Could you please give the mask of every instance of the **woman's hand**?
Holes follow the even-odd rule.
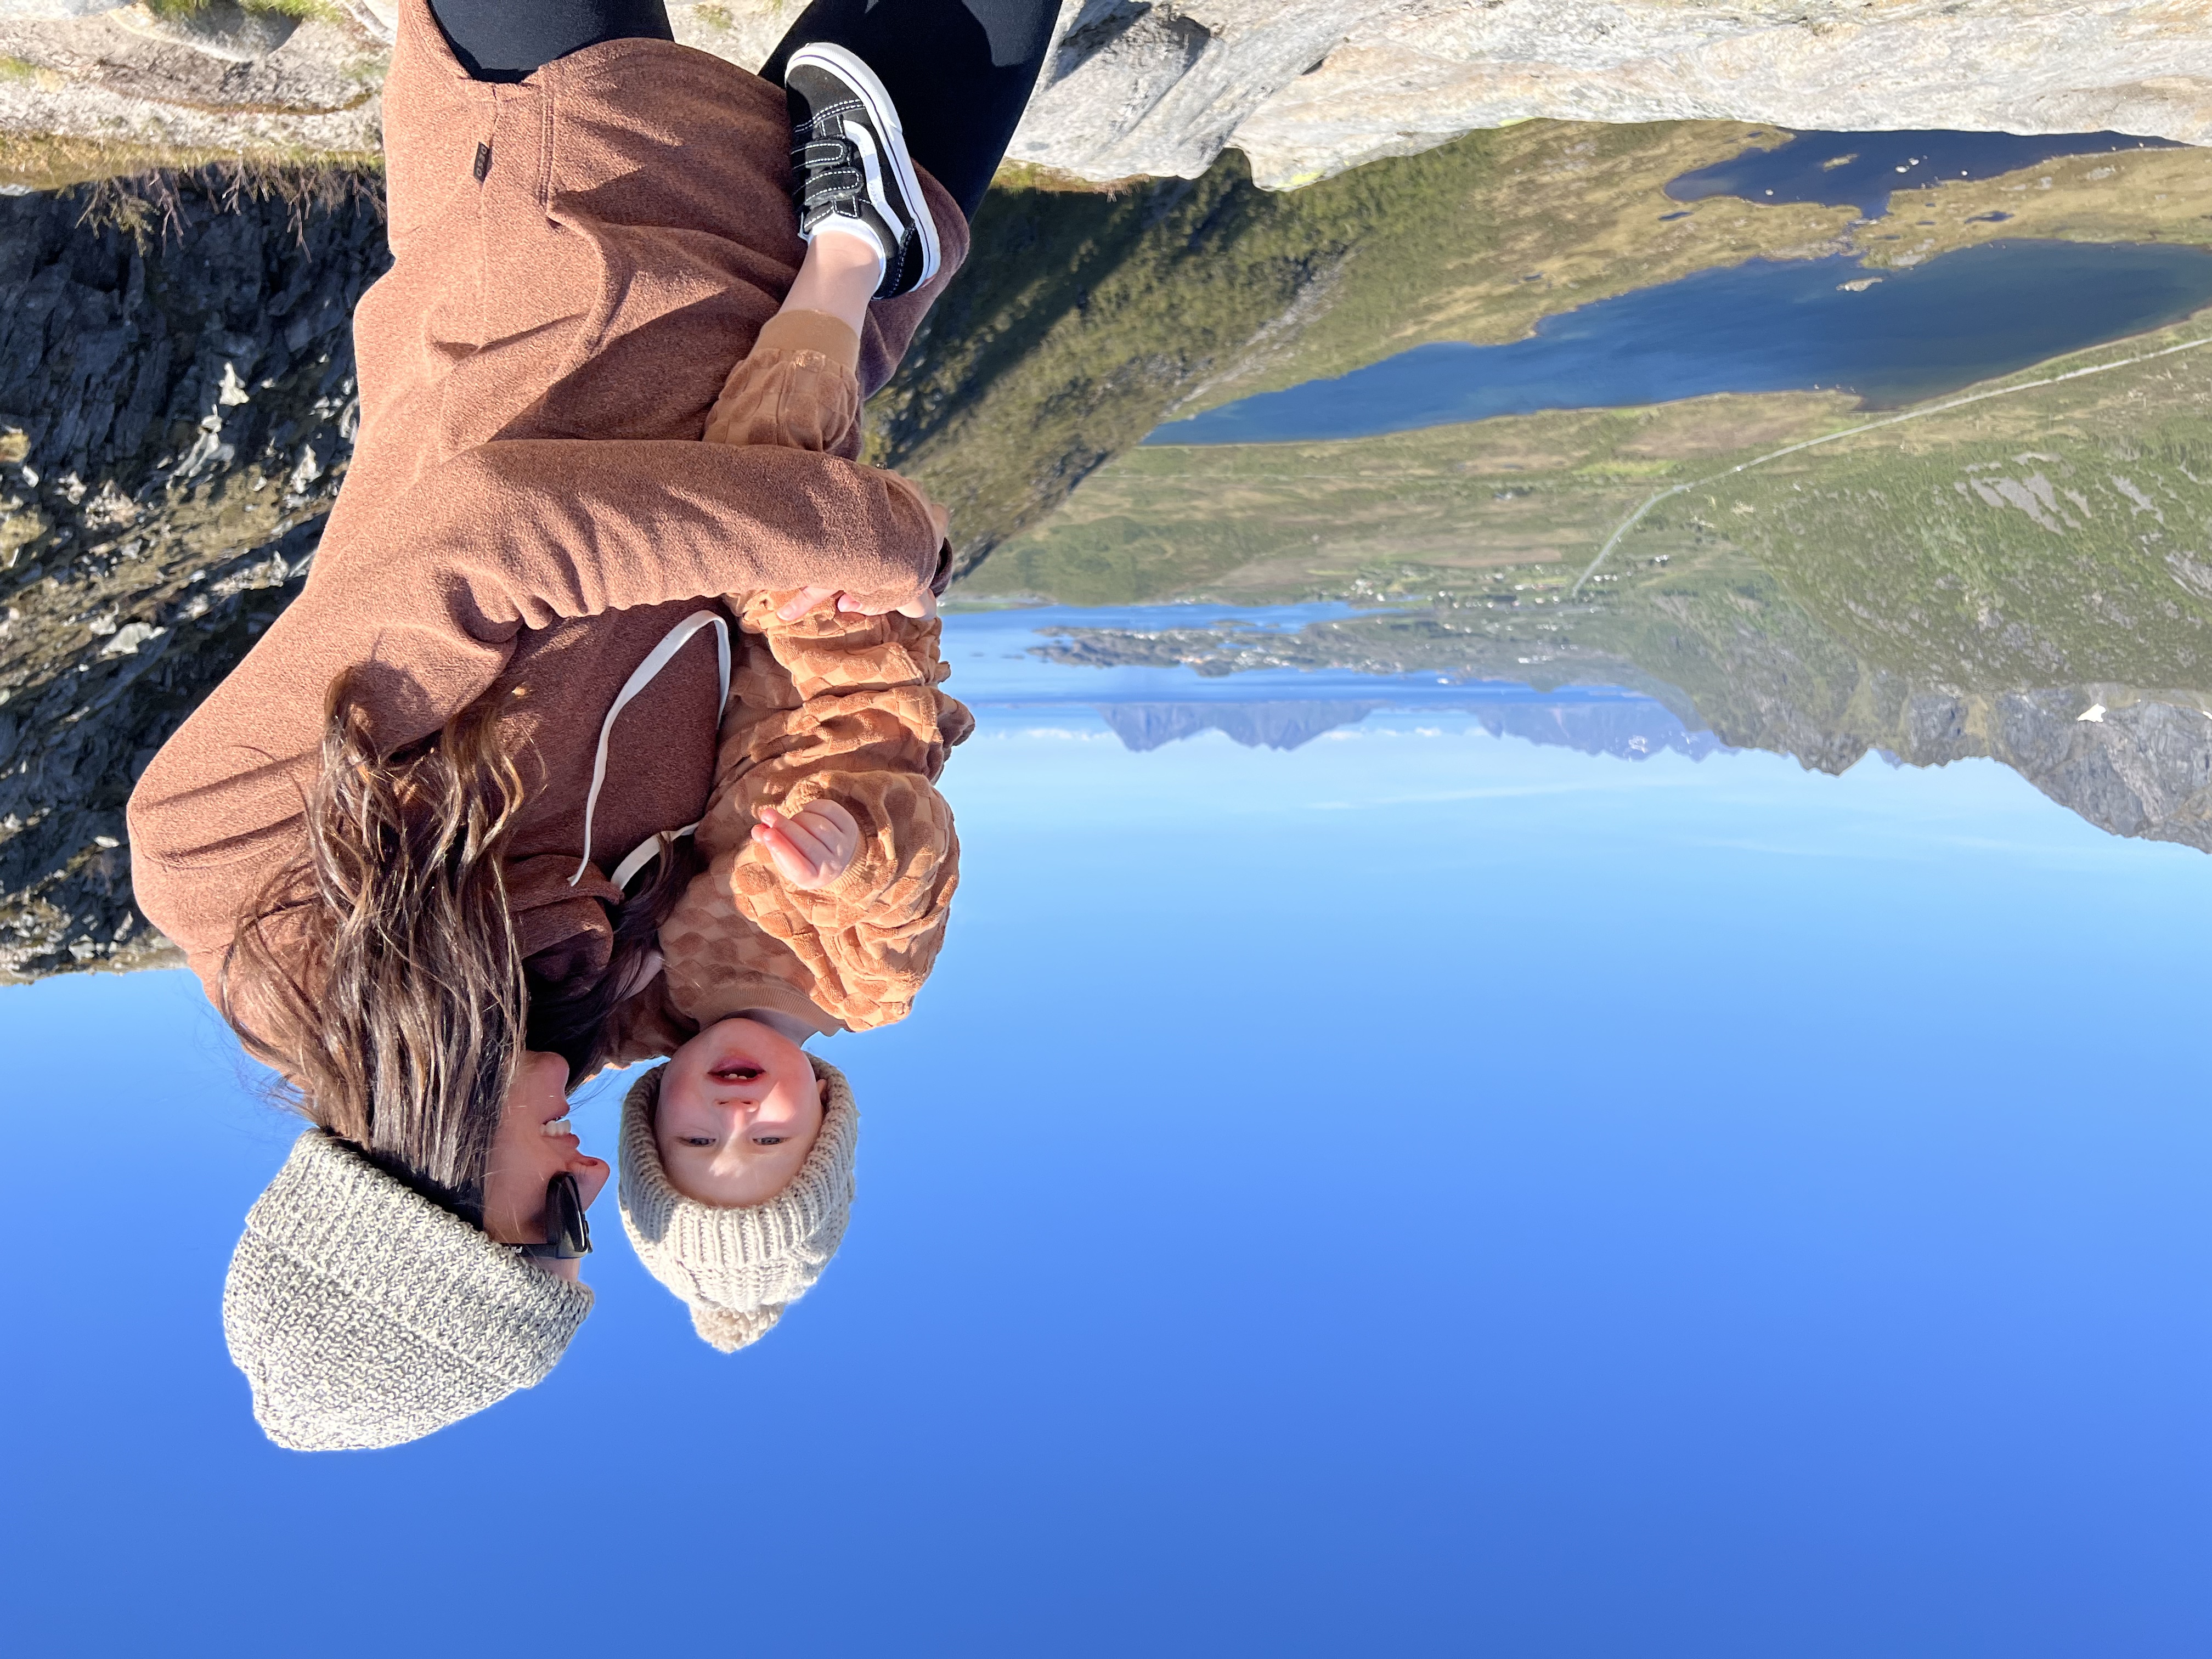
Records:
[[[836,611],[850,614],[879,616],[893,611],[915,618],[927,618],[939,615],[936,597],[925,586],[915,596],[898,604],[867,603],[836,588],[805,587],[778,607],[777,615],[783,622],[793,622],[815,611],[834,599]]]
[[[822,888],[841,878],[850,866],[860,843],[860,828],[850,811],[836,801],[824,799],[811,803],[794,815],[787,816],[772,807],[762,807],[750,838],[765,848],[781,875],[794,887],[808,890]]]
[[[806,586],[779,606],[777,614],[783,622],[793,622],[815,611],[834,598],[836,609],[843,613],[877,616],[893,612],[923,620],[939,615],[937,599],[929,583],[924,582],[911,597],[895,603],[869,602],[833,587]],[[944,507],[923,496],[909,485],[905,487],[926,508],[939,543],[943,545],[949,533],[949,517]]]

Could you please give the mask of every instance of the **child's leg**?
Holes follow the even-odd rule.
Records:
[[[673,40],[663,0],[430,0],[432,12],[460,62],[474,80],[515,83],[547,63],[605,40],[634,38]]]
[[[735,368],[709,417],[707,441],[727,443],[766,443],[842,453],[848,435],[857,435],[860,338],[868,305],[883,273],[883,261],[872,241],[829,230],[809,241],[799,270],[779,310],[762,328],[750,354]],[[799,353],[818,353],[836,372],[824,377],[820,369],[793,356]],[[799,384],[769,389],[772,379],[790,381],[795,374]],[[763,418],[770,406],[778,410],[775,418]]]
[[[908,153],[953,195],[966,216],[972,217],[1011,140],[1042,64],[1059,10],[1058,0],[813,0],[763,67],[763,77],[780,81],[793,52],[817,43],[842,46],[861,58],[895,101]],[[707,435],[711,441],[769,443],[849,453],[858,434],[857,388],[845,429],[843,400],[786,386],[796,353],[817,353],[845,372],[831,379],[849,384],[870,301],[883,275],[882,254],[872,240],[823,226],[810,240],[801,268],[776,317],[764,327],[750,358],[737,367],[710,417]]]
[[[860,57],[879,78],[895,102],[912,159],[938,179],[972,219],[1021,117],[1046,55],[1059,9],[1058,0],[813,0],[760,70],[764,78],[781,82],[790,54],[808,43],[842,45]]]
[[[855,375],[860,345],[858,331],[830,313],[787,307],[764,324],[750,354],[733,368],[709,415],[703,435],[708,442],[732,445],[763,445],[810,450],[856,459],[860,446],[860,390]],[[870,254],[869,288],[861,289],[863,307],[879,267]],[[852,240],[824,236],[814,245]]]
[[[834,232],[824,232],[810,241],[799,270],[777,315],[798,313],[823,314],[838,320],[854,337],[848,368],[857,367],[858,337],[866,319],[866,308],[883,273],[883,259],[871,241]]]

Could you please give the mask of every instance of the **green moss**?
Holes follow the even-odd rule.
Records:
[[[381,193],[382,157],[380,152],[323,152],[289,144],[266,144],[219,150],[199,147],[158,145],[66,136],[0,133],[0,183],[52,191],[89,183],[99,186],[88,216],[94,222],[128,225],[159,222],[165,197],[181,188],[207,188],[223,193],[271,195],[307,204],[331,201],[365,192]]]
[[[343,9],[331,0],[240,0],[244,9],[296,17],[301,20],[337,21],[344,16]],[[149,11],[158,16],[171,17],[187,15],[206,9],[211,0],[140,0]]]

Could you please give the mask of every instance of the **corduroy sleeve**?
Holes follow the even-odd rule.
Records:
[[[725,726],[715,792],[698,834],[710,868],[696,881],[711,885],[704,902],[729,908],[805,970],[815,1004],[857,1030],[903,1018],[939,951],[957,878],[958,846],[949,805],[933,787],[948,749],[973,728],[966,709],[937,688],[945,676],[937,620],[818,613],[788,625],[775,618],[772,596],[760,596],[743,613],[757,677],[769,672],[763,652],[788,682],[788,696],[736,703]],[[826,797],[847,807],[860,825],[862,842],[852,865],[836,882],[811,892],[790,886],[749,835],[762,805],[794,813]]]
[[[704,436],[708,443],[732,446],[766,445],[802,449],[855,459],[860,450],[862,398],[855,372],[860,344],[858,336],[842,322],[823,313],[803,311],[780,313],[763,325],[752,349],[732,371],[708,416]]]

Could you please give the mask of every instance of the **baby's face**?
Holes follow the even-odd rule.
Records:
[[[673,1054],[660,1087],[653,1131],[664,1171],[675,1189],[693,1200],[718,1207],[735,1207],[763,1203],[787,1187],[803,1165],[820,1132],[827,1093],[802,1048],[764,1024],[735,1016],[707,1028]]]

